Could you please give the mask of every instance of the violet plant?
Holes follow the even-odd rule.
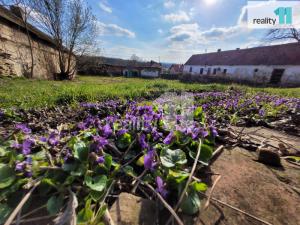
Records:
[[[198,166],[202,167],[208,165],[213,153],[218,135],[218,127],[224,124],[236,123],[244,117],[250,117],[257,120],[267,120],[280,117],[284,113],[300,110],[300,100],[293,98],[284,98],[263,94],[251,95],[238,92],[205,92],[194,94],[195,100],[194,105],[186,107],[187,112],[192,113],[193,120],[186,126],[182,121],[189,117],[188,113],[183,114],[180,108],[174,108],[176,115],[172,130],[166,123],[164,115],[170,116],[172,109],[171,105],[160,102],[162,108],[155,104],[145,104],[132,101],[109,101],[102,103],[83,103],[80,107],[88,112],[88,116],[79,123],[62,125],[56,130],[49,130],[34,132],[27,124],[17,123],[10,137],[0,144],[0,223],[4,222],[20,199],[16,198],[15,192],[23,192],[33,183],[41,181],[37,189],[47,199],[46,206],[49,214],[58,216],[64,213],[66,209],[65,205],[77,199],[78,205],[76,209],[78,224],[98,224],[105,212],[108,192],[117,194],[121,191],[127,190],[133,179],[143,173],[141,179],[155,188],[157,192],[171,204],[178,200],[189,176],[191,165],[195,160],[200,139],[202,140],[201,151]],[[180,206],[181,210],[185,213],[193,215],[199,211],[201,200],[197,192],[205,192],[207,187],[203,182],[194,181],[189,184],[186,195]],[[127,185],[117,188],[115,184],[118,179]],[[5,117],[5,113],[1,113],[1,118]]]

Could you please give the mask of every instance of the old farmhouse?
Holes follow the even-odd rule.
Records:
[[[33,78],[44,79],[53,79],[60,72],[59,67],[58,53],[55,46],[55,42],[48,36],[35,27],[25,22],[23,11],[18,7],[11,7],[10,9],[0,6],[0,75],[5,76],[30,77],[31,74],[32,62],[33,61]],[[75,55],[71,63],[74,65],[76,62]],[[33,54],[33,60],[30,58]]]
[[[300,86],[300,43],[290,43],[287,44],[268,46],[245,49],[240,49],[225,51],[218,50],[217,52],[193,55],[186,63],[184,66],[184,73],[188,73],[197,76],[205,76],[218,79],[249,83],[267,84],[269,83],[277,85],[290,86]]]

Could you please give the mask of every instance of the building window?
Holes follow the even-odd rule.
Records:
[[[202,67],[200,70],[200,74],[203,74],[204,70]]]
[[[211,68],[208,68],[207,76],[208,75],[212,74],[211,73]]]
[[[214,76],[217,72],[217,69],[215,67],[213,70],[213,71]]]
[[[191,66],[189,72],[191,73],[192,72],[192,68]]]
[[[227,69],[224,69],[223,72],[223,74],[226,74],[227,73]]]
[[[257,67],[254,71],[255,73],[259,71],[258,70]]]

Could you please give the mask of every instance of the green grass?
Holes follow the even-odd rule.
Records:
[[[32,80],[17,78],[0,78],[0,108],[18,107],[21,108],[38,108],[48,106],[53,106],[61,104],[75,104],[79,102],[92,102],[115,98],[121,98],[126,99],[131,98],[148,96],[161,91],[186,90],[211,91],[212,90],[225,90],[233,86],[236,88],[243,89],[249,92],[253,92],[264,91],[273,94],[292,97],[300,97],[300,88],[252,88],[245,86],[237,85],[215,84],[185,84],[178,81],[174,81],[158,79],[152,80],[134,78],[112,77],[97,77],[79,76],[73,81],[56,81]]]

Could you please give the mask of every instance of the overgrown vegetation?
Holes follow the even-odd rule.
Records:
[[[19,108],[33,108],[50,107],[62,104],[76,104],[79,102],[95,102],[113,98],[130,99],[142,97],[153,97],[167,91],[196,91],[225,90],[231,88],[243,90],[251,93],[260,92],[265,92],[278,95],[290,97],[300,97],[300,88],[251,88],[246,86],[221,84],[185,84],[178,81],[163,80],[159,79],[154,80],[150,80],[134,78],[129,79],[120,77],[87,77],[89,76],[81,77],[80,76],[71,82],[67,81],[56,81],[34,80],[30,80],[18,78],[0,78],[0,108],[18,107]]]
[[[173,215],[179,224],[183,224],[175,213],[180,209],[184,214],[195,215],[199,210],[203,194],[208,186],[198,176],[210,163],[217,145],[226,142],[229,132],[224,134],[224,129],[230,125],[250,123],[268,123],[299,114],[300,100],[296,98],[286,98],[264,94],[252,94],[231,90],[229,91],[212,91],[189,93],[182,95],[171,93],[162,96],[153,102],[142,99],[138,101],[125,101],[111,100],[100,103],[81,103],[77,110],[86,113],[78,122],[73,117],[53,129],[43,121],[37,121],[37,112],[33,110],[27,113],[30,120],[24,125],[22,118],[10,111],[0,114],[1,126],[5,127],[0,138],[0,201],[1,208],[0,223],[13,220],[22,207],[21,200],[27,191],[37,189],[38,196],[31,196],[31,202],[37,197],[45,201],[34,208],[25,205],[19,220],[27,219],[27,214],[36,209],[47,209],[46,214],[60,225],[65,221],[74,221],[70,224],[98,224],[104,220],[107,207],[115,201],[112,197],[124,192],[132,192],[144,197],[156,195],[162,203],[173,207]],[[130,81],[135,88],[163,91],[176,87],[180,89],[197,88],[207,89],[213,86],[186,86],[177,82],[161,81],[150,81],[134,79],[121,83],[124,79],[101,78],[102,85],[93,84],[97,87],[105,87],[117,96],[124,95],[126,86],[130,91]],[[296,124],[300,121],[290,118],[287,125],[291,125],[294,133],[298,132]],[[214,86],[219,89],[226,86]],[[85,82],[92,78],[84,78]],[[51,118],[55,124],[56,118]]]

